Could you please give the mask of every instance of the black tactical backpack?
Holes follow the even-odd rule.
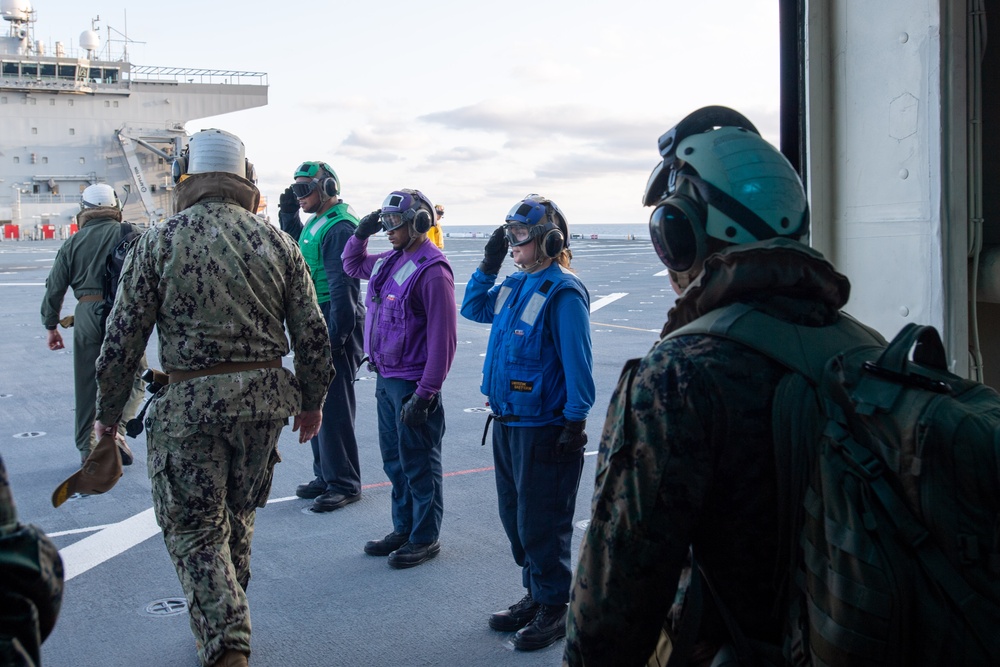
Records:
[[[791,369],[775,394],[773,418],[783,543],[791,544],[793,569],[775,587],[787,596],[787,629],[783,651],[787,664],[842,666],[1000,665],[1000,393],[948,372],[943,344],[934,328],[908,324],[888,346],[879,334],[844,315],[837,324],[826,327],[799,326],[771,317],[741,303],[711,312],[669,335],[715,335],[747,345]]]
[[[106,320],[113,306],[123,265],[127,255],[133,244],[140,234],[133,225],[127,222],[120,222],[121,234],[119,242],[108,254],[106,258],[102,287],[103,302],[102,307],[102,326]]]

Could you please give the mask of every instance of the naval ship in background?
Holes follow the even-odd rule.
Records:
[[[172,215],[171,161],[186,146],[189,136],[184,125],[189,121],[267,105],[267,73],[134,65],[128,59],[128,36],[108,28],[108,38],[102,49],[96,18],[80,35],[76,51],[57,41],[50,47],[34,38],[35,11],[27,0],[0,0],[0,10],[7,32],[0,39],[0,211],[0,224],[4,238],[58,238],[74,232],[80,193],[92,183],[106,183],[113,186],[126,203],[124,218],[140,225],[154,224]],[[112,44],[122,44],[120,53],[112,54]]]

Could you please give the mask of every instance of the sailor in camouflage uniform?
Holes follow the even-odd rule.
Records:
[[[328,333],[304,262],[292,239],[254,214],[260,195],[252,180],[252,167],[245,161],[243,144],[236,136],[217,130],[205,130],[191,137],[189,154],[175,162],[177,214],[143,234],[126,263],[98,365],[99,392],[96,428],[98,437],[113,428],[127,397],[128,385],[122,382],[137,364],[155,324],[158,332],[160,362],[171,383],[157,395],[147,419],[148,465],[156,516],[186,595],[201,664],[234,667],[248,664],[251,625],[245,591],[250,578],[250,550],[256,508],[264,506],[269,494],[274,466],[280,459],[276,446],[280,430],[293,415],[300,442],[307,442],[319,429],[325,392],[333,373]],[[282,367],[281,360],[289,351],[286,324],[294,351],[295,375]]]
[[[783,618],[778,614],[776,573],[786,571],[790,544],[781,544],[771,414],[775,388],[787,370],[769,358],[730,340],[699,334],[661,340],[644,358],[628,362],[611,400],[598,457],[591,521],[583,541],[571,597],[564,665],[644,665],[653,654],[666,623],[690,545],[717,593],[748,639],[780,644]],[[680,295],[663,330],[663,337],[717,307],[742,301],[788,321],[819,326],[832,323],[849,296],[849,282],[820,255],[797,241],[808,229],[805,195],[797,175],[785,158],[759,136],[751,123],[731,109],[712,107],[693,113],[660,139],[663,161],[650,178],[643,204],[656,206],[649,223],[654,245]],[[719,617],[707,615],[688,664],[708,664],[727,637]]]

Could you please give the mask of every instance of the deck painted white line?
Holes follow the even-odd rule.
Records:
[[[52,538],[83,533],[90,533],[105,529],[114,524],[105,524],[103,525],[99,525],[56,532],[50,533],[46,533],[48,537]]]
[[[82,574],[150,538],[160,533],[160,529],[156,523],[153,508],[148,509],[116,524],[111,524],[95,534],[85,538],[60,550],[65,570],[65,582],[77,576]]]
[[[669,275],[669,269],[666,269],[654,274],[654,277],[665,277]]]
[[[628,293],[612,293],[596,301],[591,303],[590,312],[591,314],[603,307],[628,295]]]
[[[4,282],[0,282],[0,286],[44,286],[46,283],[22,283]]]

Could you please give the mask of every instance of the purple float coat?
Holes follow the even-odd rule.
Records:
[[[365,352],[373,359],[381,376],[417,381],[417,396],[429,399],[439,392],[454,358],[457,344],[457,311],[452,270],[442,252],[426,240],[415,248],[405,251],[392,250],[374,255],[367,253],[367,241],[353,236],[347,242],[342,258],[345,272],[352,277],[369,280],[365,301],[367,311],[364,342]],[[388,313],[385,304],[391,299],[402,302],[400,323],[405,331],[405,343],[397,356],[386,351],[385,342],[399,341],[398,337],[386,333],[393,313]],[[397,280],[397,273],[411,260],[416,268],[401,284]],[[381,302],[376,301],[376,292]]]

